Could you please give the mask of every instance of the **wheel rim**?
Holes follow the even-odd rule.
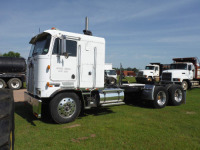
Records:
[[[160,91],[159,93],[158,91],[157,98],[157,103],[161,106],[165,104],[166,102],[166,95],[164,91]]]
[[[71,98],[63,98],[59,103],[57,109],[59,115],[63,118],[69,118],[74,114],[76,110],[76,106],[75,101]]]
[[[187,82],[183,82],[182,84],[182,88],[185,90],[187,90]]]
[[[175,93],[174,97],[175,101],[180,102],[182,99],[182,91],[179,89],[178,88],[175,92]]]
[[[2,87],[4,86],[2,82],[0,80],[0,88],[4,88]]]
[[[111,84],[115,84],[115,79],[112,79]]]
[[[14,88],[18,88],[20,84],[19,81],[13,81],[11,84],[12,87]]]

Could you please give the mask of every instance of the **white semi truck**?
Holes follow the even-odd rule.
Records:
[[[156,108],[162,108],[166,106],[168,102],[174,105],[180,105],[185,99],[183,90],[180,85],[163,85],[131,84],[127,84],[110,87],[105,87],[104,82],[105,54],[105,39],[103,38],[92,36],[92,32],[88,31],[87,18],[86,19],[86,29],[84,30],[84,34],[79,34],[57,30],[54,28],[50,30],[47,30],[33,37],[30,42],[32,46],[27,62],[27,92],[25,92],[25,100],[32,105],[34,115],[39,118],[41,117],[41,110],[44,105],[48,105],[50,115],[56,123],[65,123],[73,121],[78,117],[81,110],[88,109],[92,107],[97,107],[109,104],[115,104],[128,103],[134,99],[137,95],[137,98],[152,101],[153,106]]]
[[[153,63],[148,64],[150,65],[145,66],[145,70],[141,70],[139,71],[137,76],[136,77],[136,81],[139,83],[143,83],[155,81],[158,82],[160,81],[160,77],[162,73],[162,71],[169,68],[169,65],[167,64]]]
[[[197,57],[190,57],[186,58],[174,58],[173,61],[175,62],[170,65],[170,69],[168,70],[163,71],[162,75],[162,79],[161,82],[166,84],[171,82],[172,83],[181,84],[184,90],[186,90],[194,86],[199,86],[200,84],[200,64]]]

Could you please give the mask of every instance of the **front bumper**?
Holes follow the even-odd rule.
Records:
[[[29,94],[30,93],[24,92],[24,98],[25,102],[29,103],[32,107],[33,113],[37,118],[41,118],[42,104],[42,100],[36,98]]]

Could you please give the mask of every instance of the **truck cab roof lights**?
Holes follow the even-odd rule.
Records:
[[[58,30],[54,27],[52,27],[51,30]]]
[[[63,40],[64,39],[75,40],[79,40],[80,42],[81,38],[79,37],[70,36],[66,35],[62,35]]]

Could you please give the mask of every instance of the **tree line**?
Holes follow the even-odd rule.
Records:
[[[20,53],[11,51],[10,51],[7,53],[1,54],[0,52],[0,56],[9,57],[15,57],[19,58],[20,57]]]
[[[140,70],[138,69],[134,67],[134,68],[129,67],[127,68],[122,68],[124,67],[121,68],[123,72],[124,70],[129,71],[134,71],[136,73]],[[121,69],[119,68],[113,68],[117,71]]]

